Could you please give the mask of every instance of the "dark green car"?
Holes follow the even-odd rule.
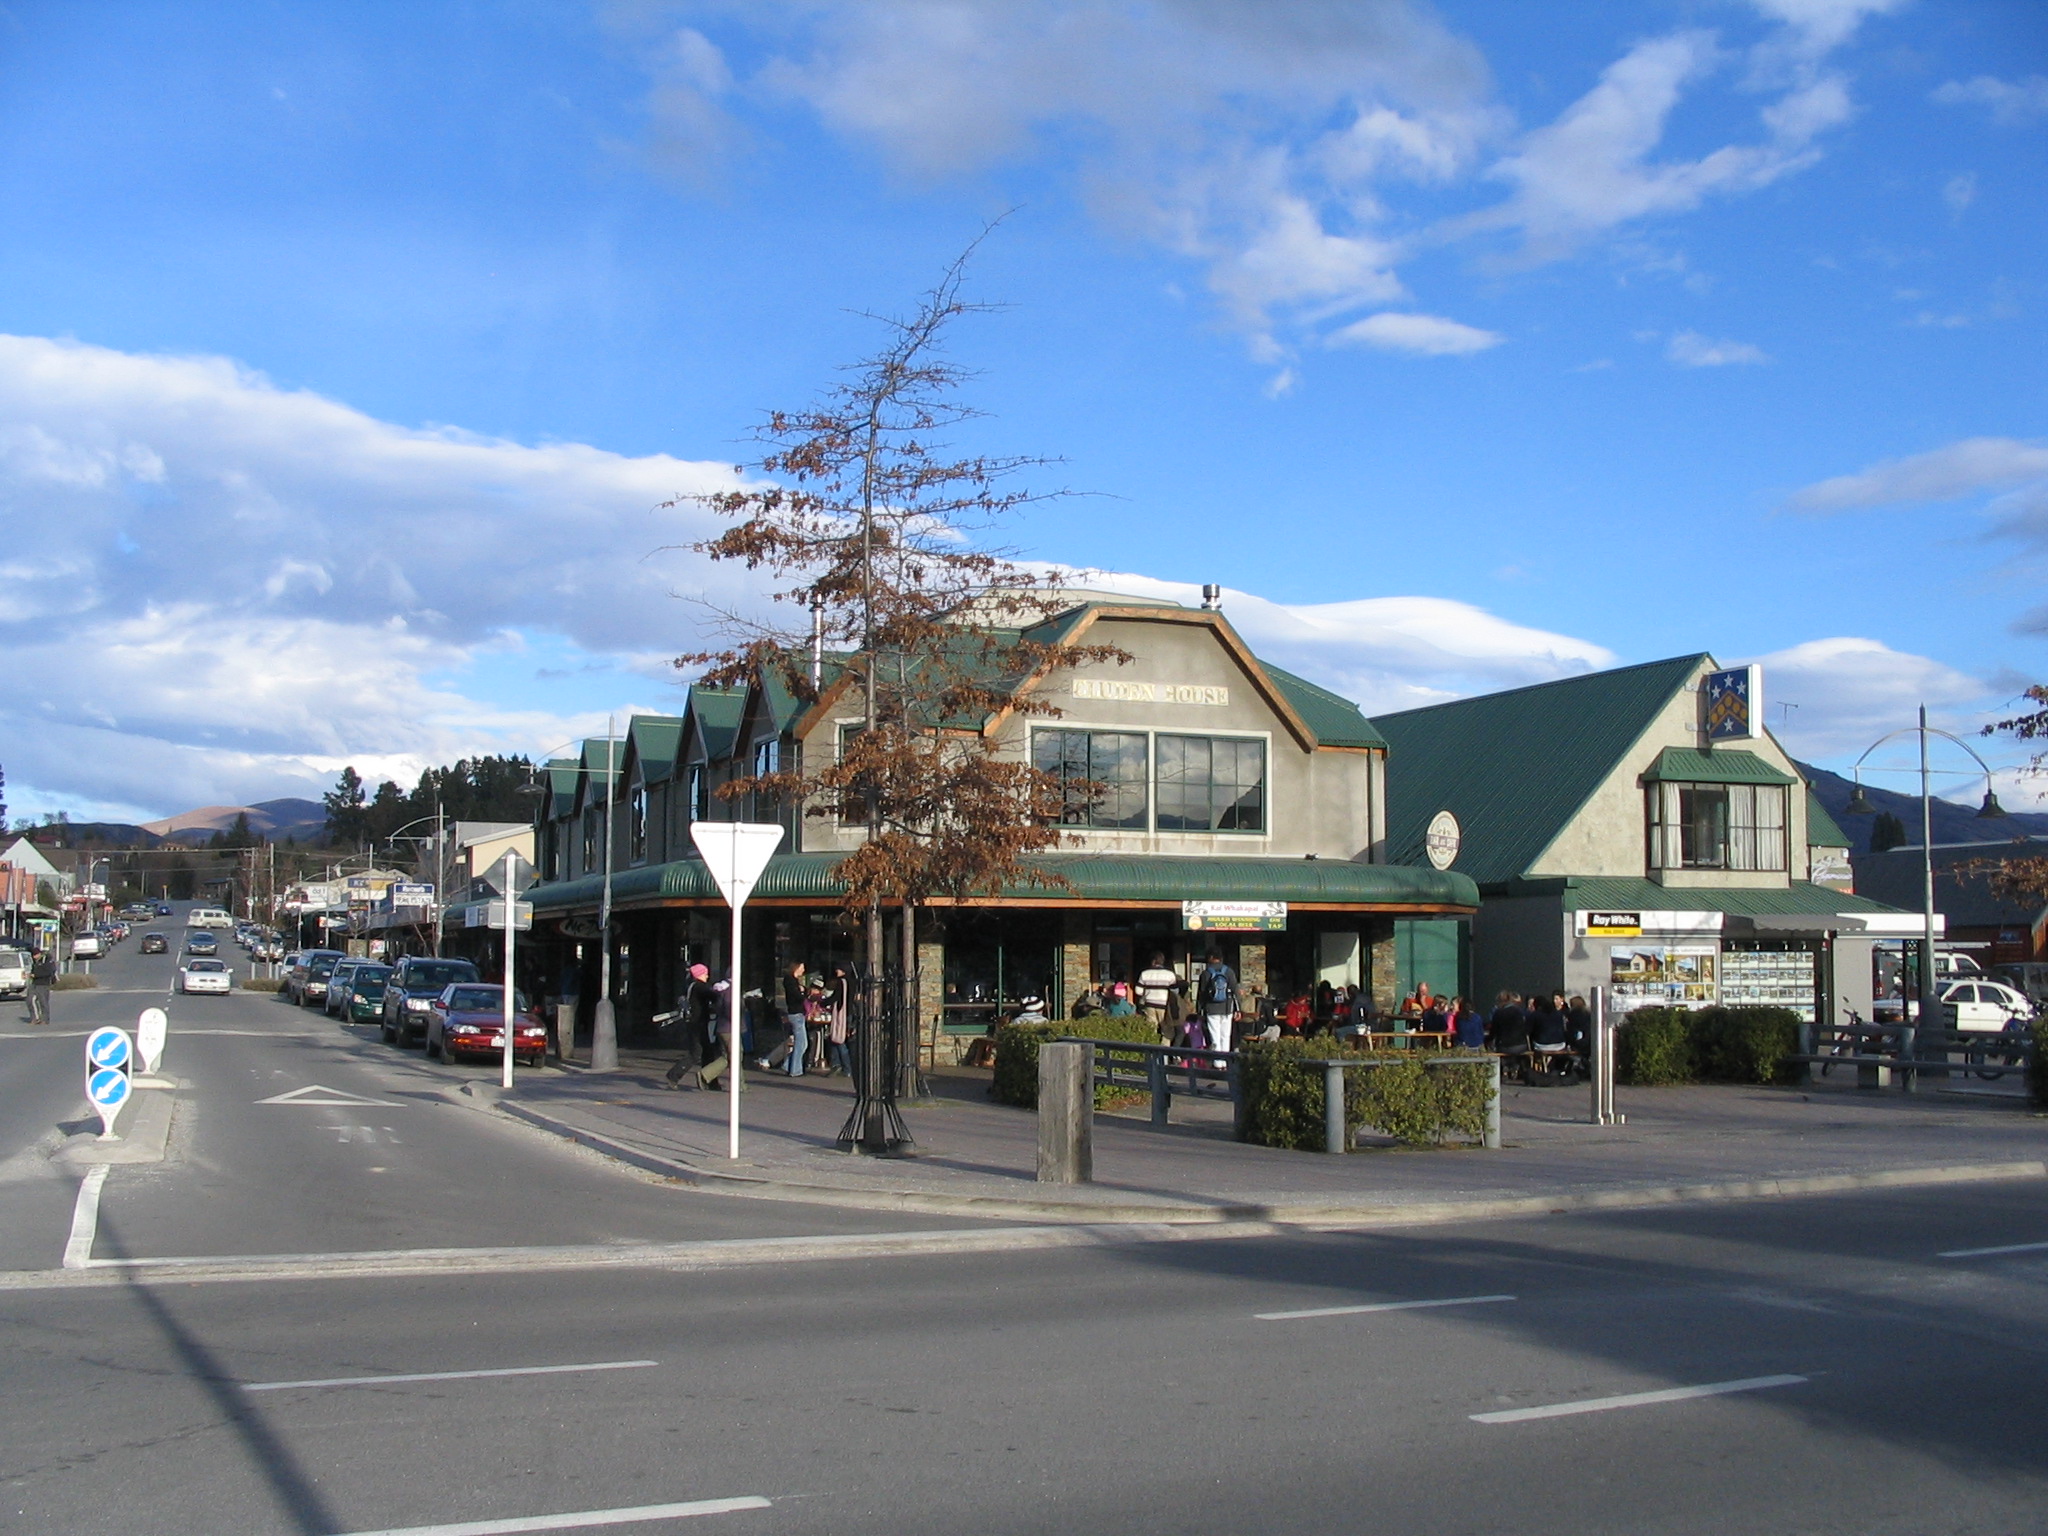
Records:
[[[393,969],[386,965],[358,963],[348,981],[348,994],[343,1009],[348,1022],[377,1022],[381,1020],[384,995]]]

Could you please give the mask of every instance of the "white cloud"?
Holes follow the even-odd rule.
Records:
[[[2035,74],[2016,81],[2007,81],[1983,74],[1966,81],[1947,81],[1932,93],[1932,100],[1949,105],[1976,105],[1988,108],[1994,120],[2006,126],[2023,126],[2048,115],[2048,75]]]
[[[1873,638],[1833,637],[1809,641],[1754,659],[1764,665],[1768,725],[1788,749],[1804,760],[1826,766],[1843,766],[1888,732],[1913,725],[1915,708],[1922,703],[1960,733],[1976,728],[1989,692],[1987,683],[1927,657],[1894,650]]]
[[[1976,199],[1978,188],[1978,179],[1975,172],[1963,172],[1952,177],[1944,184],[1942,196],[1953,217],[1959,218]]]
[[[1697,368],[1768,363],[1772,359],[1759,348],[1752,344],[1728,340],[1712,340],[1695,332],[1687,331],[1672,335],[1666,349],[1666,359],[1681,366]]]
[[[1339,328],[1328,337],[1328,345],[1363,345],[1382,350],[1414,353],[1427,356],[1466,355],[1496,346],[1505,339],[1502,335],[1443,318],[1408,312],[1382,312]]]
[[[1947,501],[1982,492],[2048,480],[2048,447],[2009,438],[1973,438],[1953,443],[1927,453],[1882,462],[1858,473],[1830,478],[1797,491],[1790,500],[1793,506],[1815,511],[1835,511]]]

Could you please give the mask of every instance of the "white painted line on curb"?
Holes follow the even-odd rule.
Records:
[[[2033,1242],[2029,1243],[1946,1251],[1938,1253],[1936,1257],[1944,1259],[1954,1259],[2022,1253],[2048,1251],[2048,1242]]]
[[[99,1207],[102,1189],[110,1170],[109,1165],[101,1164],[89,1168],[83,1176],[75,1203],[71,1226],[62,1261],[62,1268],[72,1270],[86,1269],[91,1265],[91,1252],[95,1242]]]
[[[1784,1374],[1564,1403],[1470,1415],[1471,1421],[1487,1424],[1505,1424],[1638,1407],[1801,1384],[1809,1380],[1804,1375]]]
[[[696,1501],[530,1517],[489,1520],[356,1532],[350,1536],[515,1536],[519,1533],[582,1529],[769,1508],[771,1501],[758,1495],[734,1498]]]
[[[368,1376],[243,1384],[243,1390],[252,1392],[460,1380],[622,1370],[657,1366],[660,1362],[642,1359],[610,1362]]]
[[[1514,1295],[1497,1294],[1468,1297],[1365,1304],[1254,1314],[1256,1320],[1269,1321],[1291,1320],[1495,1303],[1511,1302],[1517,1299]]]

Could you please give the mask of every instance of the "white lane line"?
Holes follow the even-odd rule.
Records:
[[[1505,1424],[1654,1405],[1700,1398],[1801,1384],[1808,1380],[1806,1376],[1784,1374],[1540,1406],[1469,1415],[1472,1421],[1487,1424]]]
[[[62,1261],[62,1268],[76,1270],[92,1267],[91,1252],[95,1242],[101,1191],[110,1170],[109,1165],[101,1164],[89,1168],[83,1176],[75,1203],[71,1226]]]
[[[1304,1319],[1409,1310],[1509,1302],[1517,1300],[1514,1295],[1497,1294],[1468,1297],[1365,1304],[1254,1314],[1256,1320],[1271,1321]]]
[[[653,1367],[660,1362],[643,1359],[607,1362],[425,1373],[383,1375],[257,1383],[244,1383],[244,1390],[251,1392],[441,1381],[606,1371]]]
[[[756,1495],[735,1498],[695,1501],[529,1517],[398,1528],[350,1533],[350,1536],[515,1536],[519,1533],[582,1529],[769,1508],[772,1501]]]
[[[1944,1259],[1953,1259],[2033,1252],[2048,1251],[2048,1242],[2029,1243],[1946,1251],[1938,1253],[1936,1257]]]

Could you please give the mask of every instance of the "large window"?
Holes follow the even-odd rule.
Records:
[[[1249,740],[1160,734],[1156,739],[1158,792],[1157,827],[1160,831],[1264,832],[1265,828],[1264,786],[1265,767],[1263,742]]]
[[[700,761],[688,765],[688,794],[687,813],[690,820],[696,822],[710,820],[710,809],[708,765]]]
[[[1217,832],[1264,833],[1267,829],[1265,798],[1265,743],[1251,739],[1125,732],[1049,729],[1034,733],[1034,766],[1072,786],[1063,820],[1068,825],[1116,830],[1209,833]],[[1079,786],[1091,783],[1098,787],[1092,794]]]
[[[648,801],[647,791],[643,783],[636,781],[631,788],[629,796],[630,861],[635,864],[643,863],[647,855],[647,843],[648,827],[647,823]]]
[[[1666,783],[1648,785],[1651,868],[1747,871],[1783,871],[1786,867],[1785,788],[1775,785]]]
[[[1061,820],[1066,825],[1113,829],[1146,830],[1148,815],[1148,742],[1144,734],[1073,730],[1041,730],[1033,738],[1034,766],[1071,786]]]

